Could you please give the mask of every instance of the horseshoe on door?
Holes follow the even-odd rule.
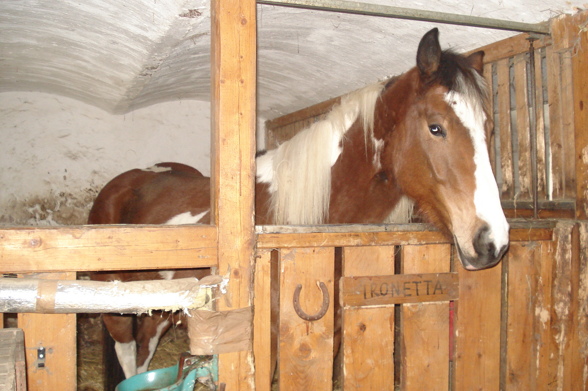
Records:
[[[302,319],[308,321],[315,321],[320,319],[327,313],[330,301],[329,293],[325,283],[321,282],[320,281],[319,286],[322,292],[323,297],[322,306],[316,314],[312,315],[307,314],[300,306],[300,292],[302,288],[302,284],[298,284],[294,292],[293,299],[293,303],[294,309],[298,316]]]

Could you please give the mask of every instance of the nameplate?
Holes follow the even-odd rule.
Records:
[[[430,273],[428,274],[410,274],[362,277],[342,277],[341,282],[341,298],[343,306],[366,306],[413,303],[445,301],[456,300],[458,296],[458,273]]]

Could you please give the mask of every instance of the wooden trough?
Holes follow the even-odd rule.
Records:
[[[588,386],[588,248],[588,141],[586,100],[588,96],[588,34],[584,26],[586,12],[554,20],[551,37],[534,42],[533,62],[541,64],[541,72],[531,72],[528,42],[524,36],[496,44],[489,52],[487,77],[493,92],[497,130],[490,145],[505,204],[513,217],[535,215],[569,220],[513,223],[510,252],[499,266],[482,272],[467,272],[457,264],[452,246],[439,233],[421,225],[329,228],[298,228],[254,227],[253,202],[255,136],[255,1],[212,1],[213,83],[213,226],[161,227],[116,226],[0,229],[0,269],[4,273],[37,273],[36,278],[74,280],[78,271],[213,267],[230,278],[227,291],[217,302],[217,311],[254,310],[252,348],[219,354],[219,381],[229,390],[271,390],[272,361],[271,321],[277,321],[280,390],[328,390],[332,388],[335,300],[342,304],[343,356],[343,389],[460,390],[585,390]],[[24,330],[28,390],[76,390],[75,314],[18,314],[18,326]],[[281,313],[272,320],[269,300],[273,282],[280,287]],[[318,320],[302,320],[298,313],[317,314],[323,305],[327,309]],[[335,282],[335,259],[342,259],[343,279]],[[526,128],[535,128],[536,142],[526,134]],[[40,349],[47,353],[42,366],[37,361]],[[275,125],[285,118],[270,124],[275,137],[280,133]],[[534,158],[525,150],[536,144]],[[534,79],[535,89],[525,87]],[[334,296],[340,283],[341,296]]]

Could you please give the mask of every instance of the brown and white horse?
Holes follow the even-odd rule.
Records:
[[[508,225],[501,208],[498,190],[490,166],[485,137],[491,127],[486,86],[482,77],[483,51],[464,57],[440,48],[437,28],[423,36],[417,51],[416,67],[393,79],[373,85],[344,97],[323,121],[318,122],[275,149],[257,156],[256,224],[378,223],[386,221],[404,197],[413,200],[421,214],[455,241],[463,267],[473,270],[491,267],[498,263],[508,246]],[[196,170],[176,163],[163,163],[150,170],[132,170],[113,179],[99,194],[90,214],[89,224],[161,224],[210,223],[210,181]],[[142,317],[135,336],[130,318],[106,314],[103,320],[116,342],[116,350],[127,377],[146,370],[160,336],[171,324],[168,316]],[[124,280],[184,277],[189,272],[155,271],[157,272],[97,273],[93,278],[105,280]]]

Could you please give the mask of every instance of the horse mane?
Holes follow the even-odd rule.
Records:
[[[468,101],[481,106],[472,108],[479,111],[480,109],[487,119],[491,119],[490,110],[490,98],[487,83],[482,75],[472,68],[467,58],[450,50],[446,50],[442,52],[439,70],[436,74],[437,75],[426,83],[430,85],[435,84],[440,84],[444,86],[451,92],[455,92],[463,95]]]
[[[335,163],[342,151],[342,139],[355,122],[360,120],[367,140],[373,135],[374,113],[376,102],[384,86],[384,83],[377,83],[341,97],[340,103],[334,106],[324,119],[313,124],[276,148],[258,158],[258,179],[270,183],[270,210],[275,224],[298,224],[309,225],[322,224],[327,222],[331,189],[331,168]]]

